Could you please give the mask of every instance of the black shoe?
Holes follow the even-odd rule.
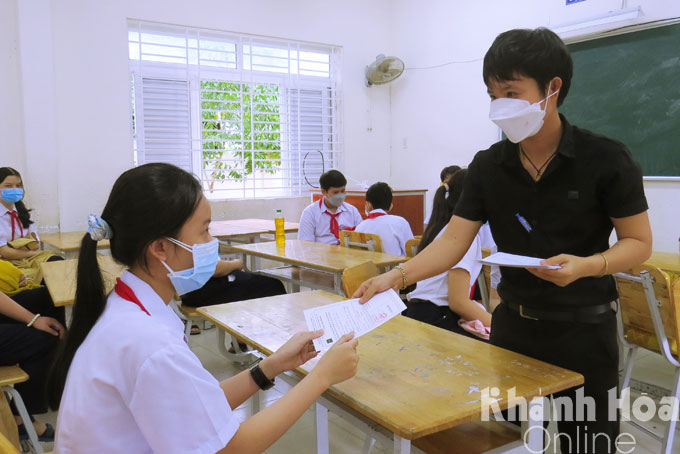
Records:
[[[55,436],[55,432],[54,427],[50,424],[46,422],[46,428],[44,432],[40,435],[38,435],[38,440],[41,442],[54,442]],[[18,426],[19,440],[29,440],[29,436],[23,423]]]

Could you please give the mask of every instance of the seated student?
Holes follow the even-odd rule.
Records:
[[[52,361],[59,337],[63,337],[65,332],[62,309],[62,322],[47,316],[44,312],[38,313],[24,308],[39,303],[40,299],[49,298],[45,288],[42,287],[19,293],[14,297],[18,300],[23,300],[21,305],[0,291],[0,366],[18,365],[30,376],[29,380],[15,385],[15,389],[19,392],[29,415],[46,413],[48,409],[44,389],[49,367]],[[51,425],[33,421],[32,423],[40,441],[49,442],[54,439],[54,429]],[[21,439],[26,439],[27,435],[23,419],[19,415],[15,416]]]
[[[383,252],[395,255],[406,256],[405,245],[408,240],[413,238],[413,234],[409,224],[403,217],[387,214],[392,208],[392,190],[388,184],[383,182],[379,182],[372,185],[366,192],[366,210],[367,219],[363,221],[356,227],[355,231],[360,232],[374,234],[380,236],[383,247]]]
[[[181,321],[168,305],[175,294],[181,295],[201,287],[214,273],[218,259],[218,243],[209,234],[211,211],[198,180],[186,171],[166,163],[150,163],[125,171],[115,182],[101,216],[93,216],[89,223],[91,234],[83,238],[78,263],[76,295],[71,326],[48,381],[49,405],[59,409],[54,454],[75,453],[182,453],[261,453],[285,433],[329,386],[352,377],[356,372],[358,360],[356,350],[358,342],[350,332],[324,354],[309,374],[279,400],[241,423],[233,411],[260,389],[268,389],[278,374],[295,369],[317,355],[311,340],[322,335],[321,331],[298,333],[271,355],[250,368],[220,383],[204,368],[185,341]],[[109,239],[113,259],[128,267],[108,297],[97,259],[97,240]]]
[[[24,272],[28,278],[38,282],[42,282],[42,273],[40,269],[40,264],[46,261],[63,260],[52,252],[38,250],[39,243],[34,244],[34,251],[24,247],[13,247],[13,242],[25,238],[30,238],[39,241],[36,225],[30,218],[30,211],[25,206],[22,200],[24,196],[23,182],[20,174],[15,169],[8,167],[1,167],[0,172],[0,229],[0,258],[10,261]]]
[[[404,315],[466,336],[488,340],[491,315],[478,303],[470,299],[471,290],[481,270],[481,250],[479,239],[475,238],[463,259],[450,270],[433,277],[418,282],[414,291],[408,294],[409,305]],[[466,170],[459,170],[451,179],[447,186],[441,186],[435,194],[430,223],[425,231],[419,247],[420,252],[433,241],[441,236],[450,220],[461,193]]]
[[[456,165],[452,165],[443,168],[440,173],[440,187],[447,186],[452,176],[462,168]],[[424,223],[426,227],[430,221],[430,214],[428,214]],[[447,188],[448,191],[448,186]]]
[[[343,174],[336,170],[330,170],[321,175],[319,181],[323,197],[317,202],[313,203],[305,208],[300,218],[298,234],[298,239],[329,244],[338,244],[340,231],[354,228],[363,220],[359,212],[354,206],[344,202],[346,196],[345,191],[347,182]]]

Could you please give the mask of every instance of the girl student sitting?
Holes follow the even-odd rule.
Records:
[[[268,389],[278,374],[296,368],[317,355],[311,341],[321,335],[321,331],[298,333],[273,354],[247,370],[219,383],[202,365],[185,342],[182,323],[168,305],[175,294],[183,295],[202,286],[214,273],[218,257],[218,242],[209,235],[210,205],[202,193],[200,183],[187,172],[169,164],[151,163],[126,171],[116,181],[101,216],[90,215],[89,232],[82,240],[77,273],[77,287],[71,326],[48,383],[49,404],[59,408],[54,454],[89,452],[124,453],[261,453],[286,432],[323,391],[331,385],[350,378],[357,372],[357,340],[349,333],[328,350],[306,377],[278,401],[241,423],[232,411],[260,389]],[[118,281],[113,291],[107,296],[96,258],[96,243],[102,239],[110,239],[112,257],[129,268]]]
[[[47,261],[60,260],[63,259],[51,252],[39,250],[39,238],[36,225],[31,219],[30,212],[26,207],[23,201],[25,193],[22,177],[19,172],[10,167],[0,167],[0,258],[9,261],[22,270],[26,277],[38,283],[42,282],[42,274],[40,270],[40,264]]]
[[[415,290],[408,294],[409,306],[405,313],[408,317],[468,336],[488,340],[491,316],[482,305],[471,299],[471,291],[481,270],[481,247],[479,241],[476,237],[463,259],[450,270],[417,283]],[[432,213],[419,247],[419,252],[442,234],[451,217],[462,190],[466,169],[458,170],[445,184],[438,188],[434,196]]]

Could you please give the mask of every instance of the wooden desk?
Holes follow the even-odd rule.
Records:
[[[480,391],[487,387],[499,387],[500,397],[507,396],[508,389],[515,388],[517,396],[529,400],[536,396],[543,396],[582,384],[584,378],[579,374],[405,317],[397,316],[377,329],[361,337],[358,349],[360,360],[357,376],[330,388],[324,395],[388,430],[394,437],[395,452],[410,453],[410,441],[480,418],[481,414]],[[296,332],[307,330],[303,314],[305,309],[340,301],[343,297],[322,291],[313,291],[198,308],[202,315],[238,339],[268,355],[275,351]],[[304,376],[316,365],[316,357],[295,372]],[[508,408],[507,398],[498,402],[501,409]]]
[[[657,267],[666,272],[675,274],[680,276],[680,254],[675,253],[657,252],[653,252],[651,257],[644,264]]]
[[[63,306],[73,304],[75,296],[76,285],[77,259],[68,259],[68,260],[48,262],[41,264],[44,280],[55,306]],[[107,292],[114,288],[115,283],[115,279],[120,276],[125,269],[125,267],[116,263],[111,256],[98,256],[99,263],[105,283]]]
[[[408,260],[408,258],[384,253],[373,252],[314,242],[298,240],[286,240],[285,248],[278,248],[275,242],[266,242],[232,246],[233,251],[242,254],[244,264],[248,255],[280,262],[286,264],[323,272],[333,275],[333,285],[330,289],[341,295],[343,294],[341,282],[342,273],[346,268],[370,261],[381,267],[393,266]],[[263,274],[268,274],[266,270],[258,270]],[[304,285],[306,281],[302,280],[299,283]]]
[[[422,235],[424,231],[424,225],[426,204],[425,197],[427,189],[415,189],[411,190],[393,190],[393,210],[389,213],[403,217],[409,222],[412,231],[414,235]],[[346,202],[356,207],[364,219],[366,190],[347,190]],[[317,189],[312,191],[312,202],[317,201],[321,198],[321,191]]]
[[[60,254],[67,258],[77,258],[83,236],[88,232],[82,231],[75,231],[73,232],[46,233],[40,235],[41,242],[46,249],[54,250],[60,252]],[[102,240],[97,243],[97,249],[108,249],[110,246],[109,240]]]
[[[230,221],[217,221],[220,222],[229,222],[235,225],[249,226],[251,227],[258,228],[267,229],[268,233],[275,233],[275,225],[274,220],[260,219],[248,218],[250,219],[242,219]],[[284,221],[284,233],[290,233],[297,232],[299,228],[299,223]]]

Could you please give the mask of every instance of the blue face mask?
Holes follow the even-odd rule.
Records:
[[[205,243],[198,243],[191,246],[172,238],[167,238],[168,240],[192,253],[194,266],[188,269],[179,271],[174,271],[163,261],[160,262],[167,268],[170,273],[168,275],[178,295],[183,295],[203,287],[208,280],[214,275],[219,257],[219,244],[217,238]]]
[[[21,188],[3,188],[1,194],[2,200],[8,203],[13,204],[18,202],[22,200],[25,191]]]

